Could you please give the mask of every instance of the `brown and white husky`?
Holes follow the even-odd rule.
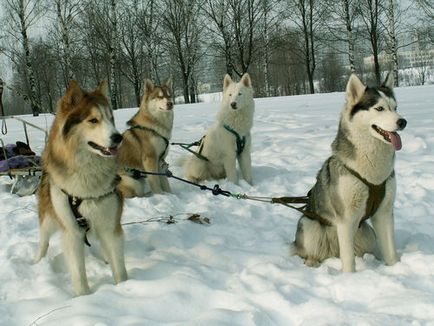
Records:
[[[127,123],[130,127],[123,134],[123,142],[119,150],[119,161],[121,165],[120,174],[122,179],[119,189],[125,197],[144,196],[143,185],[139,180],[134,180],[129,174],[124,171],[124,168],[130,168],[148,172],[159,173],[166,172],[167,166],[165,159],[168,153],[169,142],[171,137],[174,117],[173,112],[174,105],[172,99],[172,83],[170,79],[162,86],[155,85],[151,80],[146,79],[144,85],[144,93],[139,110]],[[166,176],[159,176],[149,175],[147,179],[153,193],[172,192]]]
[[[46,255],[51,235],[59,228],[62,233],[63,251],[71,274],[73,287],[77,296],[90,293],[86,274],[84,248],[88,233],[96,236],[101,243],[102,253],[106,261],[110,263],[115,282],[119,283],[127,279],[124,257],[123,231],[120,223],[124,200],[116,190],[118,165],[116,158],[118,147],[122,140],[122,136],[115,128],[112,110],[107,99],[107,85],[104,81],[92,92],[83,91],[75,80],[71,82],[65,95],[59,101],[56,117],[52,125],[47,145],[43,155],[43,174],[40,187],[37,191],[40,228],[40,242],[36,262]]]

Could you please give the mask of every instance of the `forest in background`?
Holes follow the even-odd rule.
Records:
[[[428,75],[433,73],[434,49],[434,0],[403,1],[396,0],[130,0],[0,0],[1,9],[0,52],[0,77],[6,82],[4,101],[5,114],[54,112],[57,100],[64,92],[70,80],[77,79],[84,88],[91,88],[104,79],[109,80],[111,103],[114,109],[139,106],[145,77],[161,83],[172,77],[176,97],[187,103],[197,103],[199,94],[221,91],[223,77],[226,72],[236,79],[248,72],[252,75],[256,96],[261,97],[342,91],[349,73],[355,72],[369,82],[378,83],[387,71],[393,71],[396,85],[405,80],[404,69],[417,69],[417,76],[406,84],[425,84]]]

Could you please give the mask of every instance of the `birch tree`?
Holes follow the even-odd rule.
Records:
[[[8,19],[10,26],[10,36],[20,43],[21,49],[24,57],[25,69],[24,73],[26,78],[27,86],[27,94],[33,114],[35,116],[39,115],[41,106],[37,93],[35,76],[31,58],[31,48],[28,33],[30,27],[40,19],[42,12],[42,8],[40,2],[36,0],[5,0]]]
[[[279,20],[281,16],[279,12],[280,6],[278,0],[261,0],[262,19],[261,23],[263,32],[262,61],[263,68],[264,82],[264,88],[266,97],[271,96],[270,85],[270,59],[274,50],[271,44],[272,37],[276,32],[279,26]]]
[[[359,5],[360,11],[365,33],[370,44],[374,61],[374,73],[377,84],[381,84],[381,71],[380,67],[379,56],[381,49],[382,40],[382,36],[384,33],[384,26],[380,23],[383,21],[384,13],[384,0],[360,0]]]
[[[388,0],[387,14],[389,23],[388,35],[389,37],[390,50],[392,59],[392,68],[394,79],[395,87],[399,86],[398,62],[398,44],[396,36],[396,31],[395,26],[396,22],[395,17],[395,13],[396,7],[395,0]]]
[[[331,15],[330,19],[327,20],[328,24],[328,30],[331,35],[331,41],[327,44],[334,49],[334,51],[343,53],[347,56],[349,69],[351,73],[356,73],[355,56],[355,38],[354,34],[355,26],[359,14],[358,5],[358,1],[354,0],[342,0],[334,1],[332,0],[327,2],[330,9]],[[340,46],[342,41],[345,45],[345,50],[342,50]]]
[[[117,79],[117,75],[116,75],[118,68],[117,54],[118,50],[118,40],[117,17],[117,13],[116,0],[110,0],[110,8],[109,12],[111,32],[111,37],[109,50],[110,60],[110,76],[109,80],[110,84],[110,90],[111,104],[114,111],[118,108],[117,89],[118,91]]]
[[[72,59],[72,34],[75,31],[72,31],[74,22],[81,12],[80,0],[53,0],[55,8],[57,30],[61,46],[61,55],[58,57],[62,67],[65,87],[69,84],[69,81],[75,78],[71,61]]]

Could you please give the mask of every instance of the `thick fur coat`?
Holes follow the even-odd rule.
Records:
[[[88,235],[95,235],[100,241],[104,258],[111,266],[116,283],[126,280],[127,276],[124,260],[123,233],[120,221],[123,207],[123,200],[116,190],[118,164],[116,160],[117,148],[123,138],[115,128],[112,111],[107,99],[107,87],[105,81],[94,91],[89,93],[82,90],[76,81],[72,81],[65,95],[59,102],[56,117],[51,128],[47,145],[43,155],[43,174],[40,186],[37,192],[40,228],[40,245],[36,258],[37,262],[46,255],[50,237],[56,229],[61,231],[64,255],[71,274],[73,287],[76,295],[88,294],[90,290],[86,275],[84,245],[85,247],[86,228],[80,227],[68,198],[73,198],[82,200],[77,213],[83,216],[89,228]]]
[[[202,156],[208,160],[200,158],[194,155],[188,158],[184,164],[184,169],[186,178],[192,181],[197,182],[204,180],[227,178],[230,182],[237,183],[239,179],[236,168],[236,163],[238,160],[242,176],[249,184],[252,184],[251,157],[251,130],[253,123],[254,109],[253,90],[250,76],[246,73],[237,84],[234,82],[229,75],[225,76],[223,84],[223,98],[221,104],[220,110],[217,115],[217,120],[210,128],[202,140],[199,151]],[[237,143],[237,138],[236,133],[243,144],[242,149]]]
[[[303,216],[299,221],[292,252],[302,257],[308,265],[316,265],[330,257],[341,257],[343,272],[355,272],[355,255],[361,256],[366,253],[373,253],[376,246],[376,238],[384,261],[390,266],[398,260],[395,246],[393,209],[396,187],[396,177],[394,171],[395,151],[401,149],[401,140],[396,131],[404,129],[407,122],[396,112],[397,105],[393,92],[393,79],[390,74],[381,87],[367,87],[353,74],[349,80],[346,90],[346,104],[342,112],[338,133],[332,145],[332,155],[323,165],[317,176],[317,181],[310,193],[310,198],[306,209],[317,214],[330,225],[325,225],[318,220]],[[370,210],[374,189],[380,189],[380,193],[384,192],[378,207],[374,210]],[[372,221],[373,228],[366,222],[367,217]]]
[[[124,168],[131,168],[148,172],[164,173],[167,168],[165,161],[169,148],[169,142],[171,138],[174,117],[173,110],[174,107],[172,99],[172,84],[169,79],[163,86],[154,85],[153,82],[147,79],[144,85],[144,93],[139,110],[127,124],[131,127],[123,133],[124,139],[119,151],[119,161],[121,165],[120,173],[122,178],[119,188],[125,197],[144,196],[144,180],[135,180],[126,172]],[[170,185],[166,176],[159,176],[149,175],[147,179],[153,193],[171,192]]]

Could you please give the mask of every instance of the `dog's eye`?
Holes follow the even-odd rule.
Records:
[[[88,121],[93,124],[99,123],[97,122],[99,121],[95,118],[91,119]]]
[[[241,96],[243,94],[240,93],[237,95]]]
[[[232,96],[231,92],[229,95],[230,96]]]
[[[375,109],[380,112],[385,110],[384,109],[383,107],[382,107],[376,107]]]

